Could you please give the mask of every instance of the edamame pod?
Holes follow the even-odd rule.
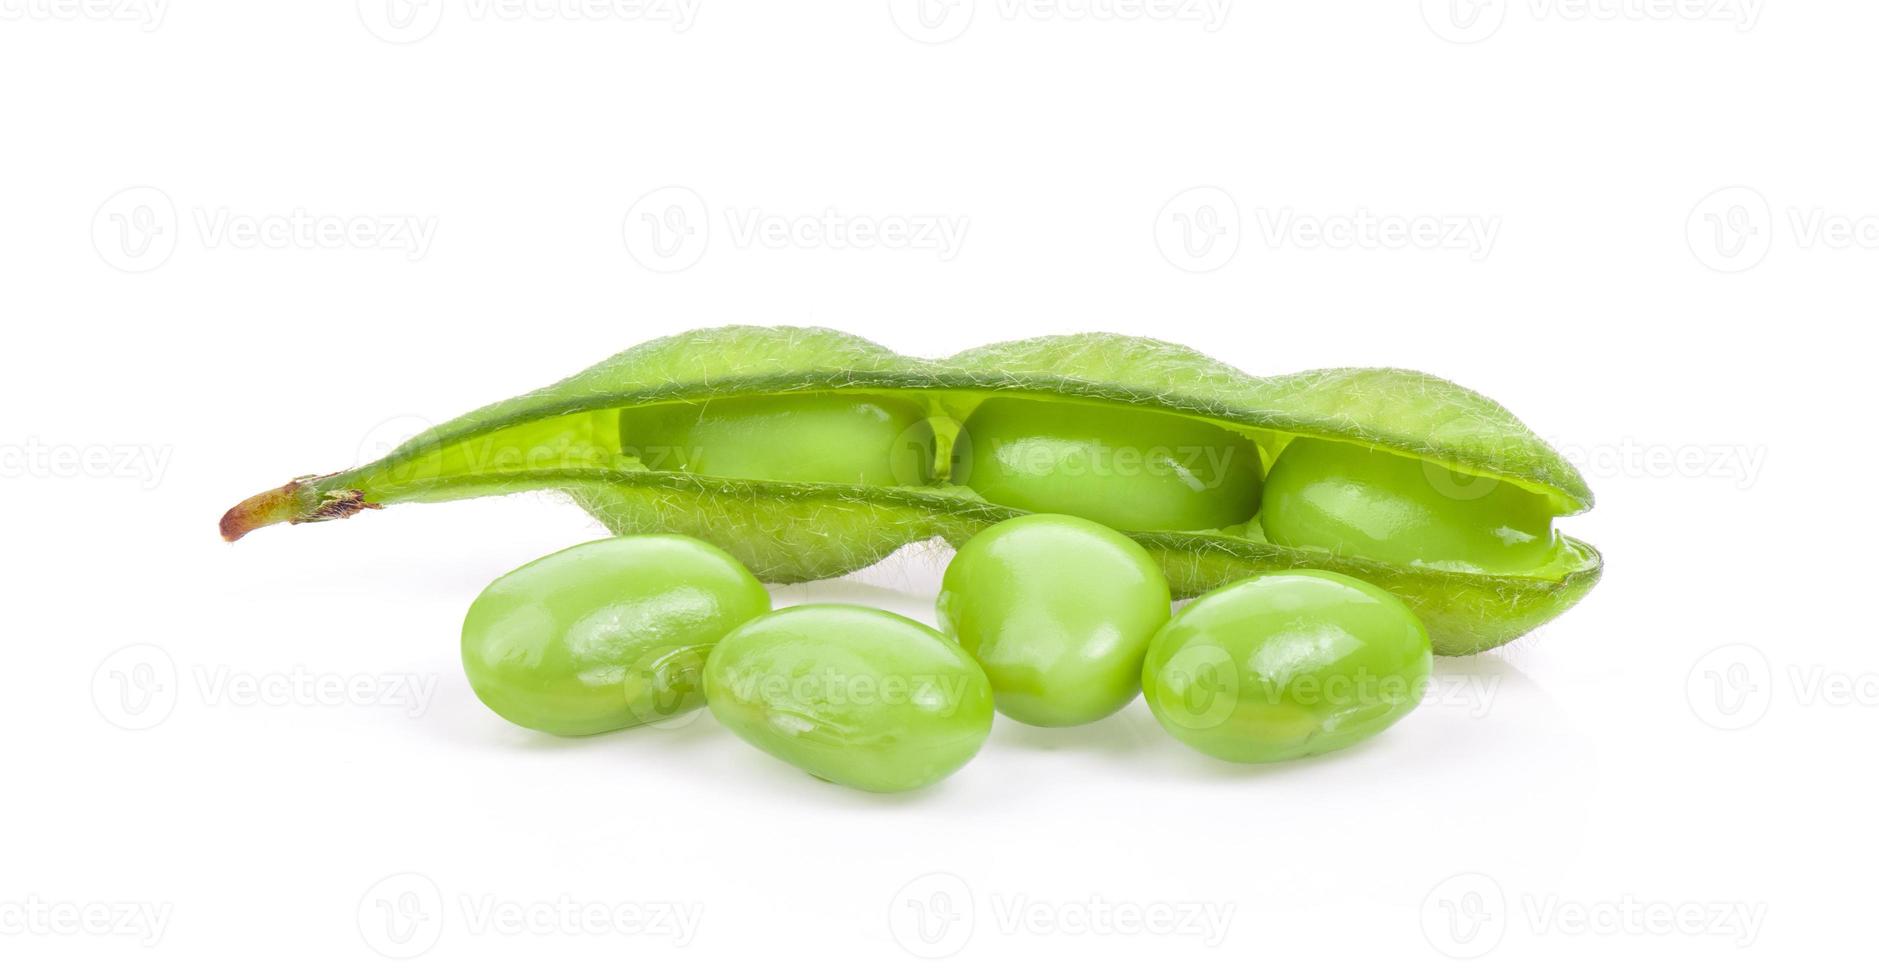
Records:
[[[1406,457],[1446,480],[1508,485],[1546,522],[1590,508],[1593,496],[1572,466],[1499,405],[1471,391],[1418,372],[1383,369],[1328,370],[1258,379],[1179,345],[1109,334],[1085,334],[992,344],[937,361],[906,357],[854,336],[813,328],[729,327],[685,333],[641,344],[560,383],[470,413],[420,435],[380,460],[339,474],[295,480],[238,504],[221,521],[230,541],[264,525],[331,520],[382,506],[532,490],[563,491],[618,534],[664,531],[692,534],[725,548],[765,581],[790,582],[834,576],[869,565],[904,545],[940,536],[956,544],[1001,521],[1040,509],[1119,524],[1161,564],[1177,596],[1190,596],[1260,571],[1315,567],[1363,578],[1401,598],[1426,623],[1439,653],[1463,654],[1499,645],[1555,617],[1580,599],[1600,577],[1601,556],[1588,544],[1562,535],[1550,559],[1533,566],[1423,560],[1422,542],[1402,538],[1404,550],[1369,553],[1364,541],[1272,538],[1256,514],[1259,486],[1250,471],[1225,470],[1218,481],[1164,467],[1116,474],[1094,495],[1076,474],[1096,449],[1167,449],[1201,459],[1209,448],[1251,446],[1263,476],[1299,437],[1336,441]],[[648,458],[645,441],[622,434],[636,413],[656,407],[679,418],[737,418],[736,426],[676,429],[672,448],[736,457],[735,467],[673,465]],[[1041,469],[992,485],[968,445],[974,415],[997,401],[991,441],[1043,448]],[[842,456],[820,472],[780,466],[760,476],[769,452],[821,454],[834,433],[854,432],[889,461]],[[1080,408],[1103,413],[1107,442],[1046,431],[1032,421],[1076,417]],[[803,408],[819,399],[880,407],[874,424]],[[1194,521],[1235,523],[1196,529]]]

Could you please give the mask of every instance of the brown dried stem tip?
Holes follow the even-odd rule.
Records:
[[[321,491],[310,481],[319,478],[303,478],[290,481],[283,486],[254,495],[227,511],[220,520],[220,532],[225,541],[234,542],[255,529],[278,523],[298,524],[344,518],[365,509],[378,509],[380,505],[366,501],[364,491],[348,488]]]

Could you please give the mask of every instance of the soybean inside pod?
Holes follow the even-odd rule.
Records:
[[[1424,373],[1392,369],[1329,369],[1260,379],[1177,344],[1111,334],[1054,336],[991,344],[936,361],[904,356],[858,337],[820,328],[732,326],[692,331],[638,345],[561,382],[475,411],[420,434],[382,459],[342,473],[297,479],[243,501],[221,519],[228,541],[267,524],[326,521],[385,506],[535,490],[563,491],[615,533],[677,532],[705,539],[733,554],[766,582],[795,582],[836,576],[870,565],[902,546],[938,537],[957,544],[997,522],[1037,510],[1075,514],[1124,530],[1156,557],[1179,598],[1264,570],[1317,567],[1367,580],[1402,598],[1427,625],[1437,653],[1467,654],[1502,644],[1561,614],[1596,584],[1602,559],[1592,546],[1553,531],[1552,519],[1589,509],[1593,496],[1575,469],[1496,402]]]

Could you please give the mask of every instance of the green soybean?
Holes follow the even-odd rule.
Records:
[[[1280,545],[1315,548],[1389,562],[1443,566],[1494,573],[1516,574],[1545,567],[1560,556],[1561,542],[1551,526],[1553,509],[1542,496],[1487,477],[1465,477],[1449,469],[1398,454],[1351,444],[1313,439],[1295,439],[1271,467],[1259,521],[1268,539]]]
[[[1140,688],[1141,664],[1152,636],[1169,619],[1171,597],[1165,578],[1147,551],[1125,535],[1092,521],[1061,515],[1028,515],[997,524],[966,542],[948,565],[936,605],[940,625],[980,662],[990,679],[998,711],[1023,723],[1042,726],[1080,725],[1106,717],[1133,700]]]
[[[619,414],[622,450],[652,469],[676,470],[714,477],[883,486],[925,482],[932,477],[932,464],[911,454],[930,439],[921,439],[925,426],[924,410],[907,399],[853,394],[743,396],[700,403],[673,403],[626,409]]]
[[[1431,643],[1425,628],[1401,601],[1369,583],[1327,571],[1271,572],[1222,587],[1199,598],[1181,610],[1154,638],[1143,666],[1142,686],[1151,711],[1169,733],[1200,752],[1232,762],[1274,762],[1343,749],[1392,726],[1419,703],[1431,669]]]
[[[990,501],[1023,510],[1072,514],[1126,530],[1201,530],[1238,524],[1252,516],[1258,505],[1261,476],[1259,449],[1250,439],[1216,425],[1175,415],[1130,408],[1000,397],[987,399],[967,419],[951,460],[954,477]]]
[[[985,672],[952,640],[921,624],[881,610],[823,603],[791,607],[752,620],[721,639],[707,660],[704,675],[707,700],[716,719],[751,744],[824,780],[874,792],[899,792],[927,786],[955,772],[976,754],[991,729],[993,702]]]
[[[1564,612],[1597,583],[1603,560],[1591,545],[1551,531],[1553,521],[1591,507],[1593,496],[1573,467],[1498,403],[1427,374],[1390,369],[1334,369],[1259,379],[1177,345],[1105,333],[1004,341],[936,360],[907,357],[852,335],[810,328],[725,327],[649,341],[554,385],[475,411],[421,434],[380,460],[330,476],[298,479],[245,500],[225,514],[220,530],[230,541],[266,524],[327,521],[394,504],[541,490],[565,493],[617,534],[674,531],[722,546],[765,582],[795,582],[840,575],[872,564],[903,546],[937,538],[959,545],[1004,520],[1039,511],[1077,514],[1125,531],[1159,563],[1175,596],[1185,598],[1259,572],[1308,567],[1361,577],[1399,597],[1424,621],[1439,653],[1464,654],[1499,645]],[[1343,478],[1338,452],[1362,452],[1363,487]],[[1492,488],[1485,502],[1440,499],[1448,486]],[[1349,489],[1354,505],[1324,504],[1327,487]],[[1376,531],[1371,523],[1405,510],[1419,516]]]
[[[462,658],[473,691],[495,713],[520,726],[563,736],[587,735],[658,721],[701,706],[700,672],[707,652],[726,632],[771,608],[769,594],[750,572],[724,551],[699,540],[676,535],[643,535],[593,541],[546,556],[496,579],[470,606],[462,630]]]

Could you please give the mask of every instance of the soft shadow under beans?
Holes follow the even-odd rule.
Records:
[[[1000,715],[995,722],[988,750],[1045,753],[1077,753],[1122,759],[1153,754],[1156,743],[1168,738],[1138,700],[1115,714],[1091,724],[1057,728],[1026,725]]]

